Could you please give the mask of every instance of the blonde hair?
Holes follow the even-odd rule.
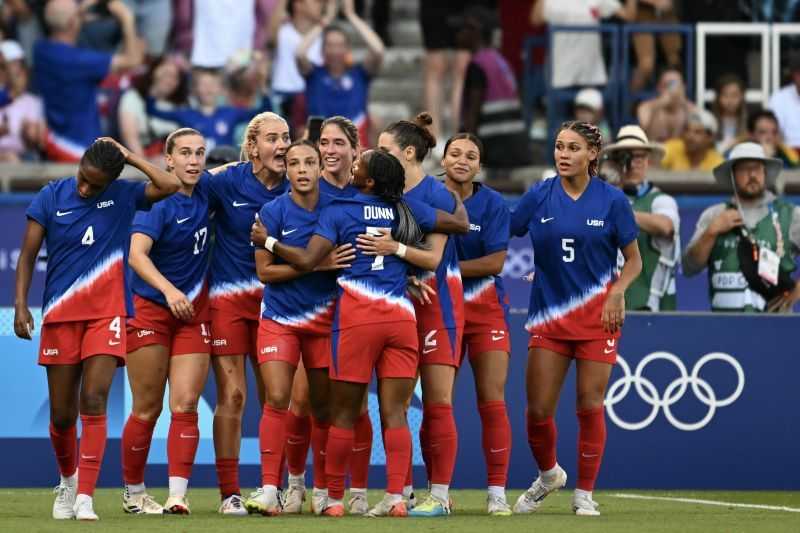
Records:
[[[256,140],[264,124],[275,121],[283,123],[288,129],[288,122],[281,116],[273,112],[262,112],[253,117],[246,127],[240,153],[240,161],[251,161],[250,151],[256,144]]]

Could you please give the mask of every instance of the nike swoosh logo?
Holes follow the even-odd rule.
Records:
[[[148,449],[148,447],[146,446],[139,448],[138,448],[134,446],[130,448],[132,452],[137,452],[142,451]]]
[[[615,352],[615,349],[611,348],[613,349],[605,349],[603,350],[604,354],[610,354]]]
[[[581,453],[582,457],[587,458],[594,458],[599,456],[599,454],[591,454]]]
[[[490,453],[499,453],[507,450],[508,448],[506,447],[504,448],[498,449],[490,448]]]
[[[438,348],[432,348],[428,349],[423,349],[423,354],[426,354],[434,351]]]
[[[195,439],[199,438],[199,435],[186,435],[182,433],[180,433],[180,438],[187,439]]]
[[[210,340],[206,338],[204,338],[204,343],[206,344],[210,343]]]
[[[266,449],[268,450],[262,450],[261,453],[264,454],[271,454],[273,453],[271,449]]]
[[[285,236],[295,232],[296,230],[297,232],[297,228],[293,229],[288,231],[284,230],[281,231],[282,236]]]
[[[551,217],[547,218],[541,217],[540,222],[543,224],[548,222],[554,219],[556,217]]]
[[[181,219],[177,219],[177,224],[181,224],[190,219],[190,217],[188,217]]]
[[[96,456],[91,456],[81,455],[81,459],[88,460],[96,459],[98,457]]]
[[[74,211],[68,211],[62,212],[57,210],[56,215],[58,217],[64,216],[69,214],[73,212]]]
[[[609,347],[613,347],[615,345],[616,341],[615,339],[608,339],[606,342]]]
[[[496,336],[493,335],[492,338],[493,341],[496,341],[504,339],[504,335]]]
[[[120,341],[115,341],[109,340],[108,342],[109,346],[115,346],[120,344],[122,342]]]
[[[366,447],[357,448],[353,448],[352,451],[354,453],[365,451],[371,448],[371,446],[364,446]]]
[[[248,202],[241,202],[233,201],[232,203],[233,207],[239,207],[248,205]]]
[[[305,441],[301,440],[296,441],[288,438],[286,443],[290,445],[294,445],[303,444],[304,442]]]

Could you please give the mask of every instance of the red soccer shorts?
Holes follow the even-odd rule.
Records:
[[[135,317],[128,320],[127,334],[128,338],[128,354],[142,347],[155,344],[165,346],[170,349],[170,355],[178,355],[198,353],[210,354],[211,342],[211,336],[208,318],[209,314],[207,306],[197,311],[194,322],[185,322],[176,318],[168,308],[147,299],[134,295]]]
[[[464,332],[462,342],[462,350],[472,358],[480,354],[492,351],[498,351],[505,352],[510,354],[511,349],[510,338],[507,323],[502,317],[497,320],[480,323],[467,323]]]
[[[126,353],[125,317],[110,317],[92,320],[49,323],[43,324],[40,337],[40,349],[38,362],[42,365],[69,365],[78,364],[83,360],[96,355],[111,355],[117,357],[119,366],[124,366]]]
[[[243,313],[239,313],[227,308],[222,309],[211,307],[211,319],[213,339],[212,344],[212,355],[220,356],[250,354],[254,357],[257,353],[257,342],[259,326],[258,318],[253,319]]]
[[[616,363],[617,351],[619,339],[613,335],[605,339],[576,340],[556,339],[535,335],[531,335],[528,346],[529,349],[534,348],[543,348],[565,356],[577,359],[583,359],[605,363],[614,365]]]
[[[437,364],[451,366],[459,368],[462,357],[462,340],[464,333],[463,328],[448,329],[444,328],[445,329],[417,330],[418,341],[420,349],[420,365]]]
[[[332,357],[330,369],[330,377],[335,380],[369,384],[374,368],[378,378],[416,378],[418,367],[418,345],[415,321],[405,321],[367,324],[334,331],[332,335]]]
[[[318,335],[307,333],[298,328],[280,324],[270,319],[262,319],[258,331],[258,363],[262,364],[268,361],[283,361],[297,367],[301,358],[305,367],[310,369],[319,368],[326,368],[330,367],[331,351],[331,335]]]

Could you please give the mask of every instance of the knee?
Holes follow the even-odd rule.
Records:
[[[70,407],[66,408],[62,407],[51,407],[50,420],[51,424],[59,431],[66,430],[76,425],[78,414],[77,409]]]
[[[180,395],[170,400],[170,409],[172,413],[193,413],[197,412],[199,397],[192,394],[188,394],[184,395]]]
[[[290,400],[291,396],[288,390],[281,390],[276,387],[272,387],[267,391],[266,404],[275,409],[285,410],[289,408]]]
[[[218,414],[221,413],[232,415],[241,415],[243,412],[246,400],[245,392],[240,387],[234,387],[230,389],[222,391],[217,401],[216,410]]]
[[[324,422],[330,420],[330,408],[328,402],[312,402],[311,409],[311,413],[314,419]]]
[[[578,410],[593,409],[603,406],[604,402],[604,393],[605,391],[603,387],[597,387],[578,391],[576,402],[576,406]]]
[[[291,402],[287,397],[287,403],[290,403],[290,411],[297,416],[305,416],[309,414],[311,408],[309,400],[306,396],[298,396],[296,395],[291,397]]]
[[[537,421],[541,421],[553,416],[554,416],[554,409],[544,405],[535,403],[531,404],[529,403],[527,410],[527,417],[532,420]]]
[[[331,423],[337,427],[349,429],[353,428],[360,414],[358,410],[346,409],[335,409],[331,416]]]
[[[504,395],[505,383],[479,383],[476,388],[477,399],[479,403],[483,403],[493,401],[504,401]]]
[[[132,413],[138,418],[147,422],[153,422],[157,420],[161,413],[162,409],[162,403],[151,402],[149,403],[134,403]]]
[[[108,391],[102,390],[94,390],[90,389],[81,391],[81,404],[80,409],[81,413],[89,415],[101,415],[106,412],[106,408],[108,393]]]

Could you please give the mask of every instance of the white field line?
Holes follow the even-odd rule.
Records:
[[[653,500],[697,504],[717,506],[744,508],[787,512],[800,513],[800,508],[795,508],[783,506],[777,506],[758,504],[739,503],[710,500],[675,497],[651,496],[633,494],[619,493],[610,494],[610,496],[619,498],[630,499]]]

